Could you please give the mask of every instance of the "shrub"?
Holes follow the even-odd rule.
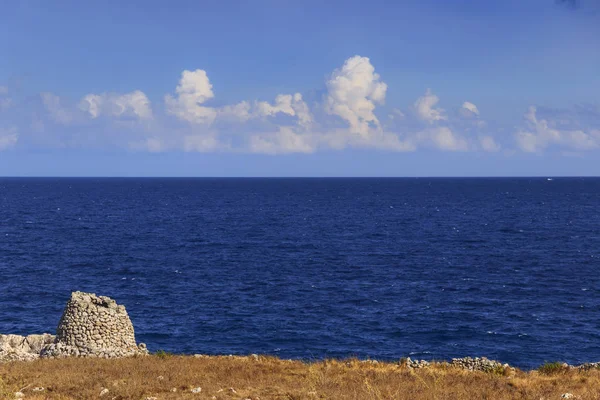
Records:
[[[542,365],[538,368],[538,372],[539,372],[546,375],[551,375],[565,372],[567,368],[560,362],[556,361],[557,362],[547,362]]]
[[[174,356],[174,354],[170,352],[167,352],[163,350],[159,350],[154,353],[154,355],[157,357],[161,359],[165,359]]]

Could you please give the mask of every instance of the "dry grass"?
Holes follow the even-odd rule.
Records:
[[[154,397],[158,399],[337,399],[496,399],[560,399],[562,394],[570,392],[578,399],[600,399],[600,370],[584,372],[562,370],[547,374],[517,371],[506,375],[464,371],[441,365],[421,370],[411,370],[399,364],[361,362],[357,360],[330,360],[312,363],[282,360],[270,357],[206,357],[176,356],[164,355],[115,360],[88,359],[39,360],[34,362],[24,362],[0,364],[0,398],[15,399],[14,392],[21,391],[29,399],[144,399]],[[190,391],[196,387],[202,387],[201,392],[196,394]],[[34,387],[43,387],[44,391],[34,392]],[[103,388],[109,392],[99,398]]]

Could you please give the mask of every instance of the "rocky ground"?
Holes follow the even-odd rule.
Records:
[[[0,334],[0,362],[15,361],[31,361],[39,358],[42,350],[45,346],[52,344],[55,340],[55,336],[50,334],[44,333],[45,334],[23,336],[19,335],[4,335]]]

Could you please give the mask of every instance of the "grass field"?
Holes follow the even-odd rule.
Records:
[[[566,392],[572,394],[572,399],[600,399],[600,370],[581,371],[551,368],[528,372],[508,370],[493,373],[471,372],[438,364],[429,368],[412,370],[399,363],[363,362],[356,360],[330,360],[310,363],[282,360],[271,357],[208,357],[176,356],[164,354],[126,359],[85,359],[77,358],[0,364],[0,397],[10,399],[16,398],[15,393],[26,399],[233,399],[396,399],[531,399],[540,400],[561,399]]]

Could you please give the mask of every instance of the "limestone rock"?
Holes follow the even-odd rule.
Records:
[[[404,364],[408,367],[414,369],[424,368],[428,368],[430,366],[430,362],[423,360],[412,360],[409,356],[400,362]]]
[[[472,371],[492,372],[497,371],[503,370],[504,368],[508,367],[497,361],[487,359],[486,357],[477,357],[473,358],[469,357],[465,357],[463,358],[456,358],[452,359],[451,365],[455,367]]]
[[[38,358],[40,352],[43,347],[51,343],[55,340],[55,336],[46,333],[44,334],[23,336],[11,334],[5,335],[0,334],[0,362],[17,361],[30,361]]]

